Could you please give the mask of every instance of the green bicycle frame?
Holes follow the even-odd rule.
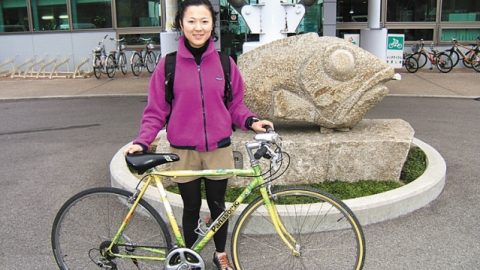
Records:
[[[160,248],[150,247],[135,247],[144,250],[160,255],[158,256],[143,256],[124,254],[119,254],[112,252],[113,246],[119,243],[123,233],[134,213],[141,199],[150,185],[154,181],[160,196],[160,201],[164,206],[167,218],[175,238],[178,247],[186,247],[185,242],[180,230],[179,226],[174,216],[172,208],[167,198],[167,194],[161,180],[162,177],[170,177],[195,176],[201,177],[210,176],[242,176],[253,177],[253,180],[249,182],[245,188],[229,208],[222,212],[218,218],[210,225],[204,236],[200,236],[194,244],[192,248],[195,252],[199,253],[211,239],[222,225],[228,220],[244,200],[252,193],[253,189],[259,186],[261,196],[271,218],[276,231],[279,236],[295,256],[301,255],[296,247],[296,241],[290,233],[288,233],[280,219],[278,213],[274,204],[268,195],[266,187],[262,185],[264,182],[261,172],[260,166],[257,164],[247,169],[230,169],[208,170],[189,170],[167,171],[158,171],[152,168],[148,173],[145,184],[140,189],[130,209],[106,251],[108,255],[122,258],[163,261],[169,251]]]

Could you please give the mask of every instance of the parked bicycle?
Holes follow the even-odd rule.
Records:
[[[459,43],[456,39],[452,39],[452,47],[444,51],[448,55],[450,56],[453,62],[453,66],[456,66],[459,62],[460,59],[462,59],[463,65],[468,68],[479,67],[474,69],[478,72],[480,72],[480,35],[476,40],[476,44],[471,44],[471,49]],[[463,48],[468,51],[464,52],[459,48]]]
[[[114,41],[116,44],[116,50],[112,51],[109,52],[106,62],[107,69],[106,70],[109,78],[113,78],[115,75],[117,69],[121,70],[124,76],[127,72],[127,58],[125,52],[125,46],[124,42],[123,44],[124,38],[120,39],[110,38],[110,40]]]
[[[102,73],[110,74],[108,73],[110,73],[111,66],[107,66],[106,63],[107,55],[104,42],[105,42],[105,40],[108,36],[108,34],[104,36],[104,37],[98,44],[98,45],[93,51],[93,61],[92,61],[94,76],[98,79],[100,79]]]
[[[451,71],[453,67],[453,62],[451,58],[444,52],[440,52],[431,45],[431,50],[429,51],[424,47],[424,43],[423,39],[421,39],[418,46],[418,50],[411,55],[418,63],[418,67],[421,68],[427,63],[427,59],[431,64],[430,70],[435,65],[440,72],[447,73]]]
[[[149,73],[153,73],[156,65],[156,56],[153,50],[155,48],[151,38],[145,39],[144,37],[139,39],[145,42],[145,50],[137,51],[132,55],[131,60],[131,67],[132,71],[135,76],[139,76],[145,66]]]
[[[60,269],[164,269],[169,270],[192,269],[205,269],[205,261],[199,254],[223,224],[232,217],[236,209],[243,209],[235,224],[231,237],[231,254],[236,270],[256,269],[363,269],[365,257],[365,238],[360,224],[352,211],[342,201],[323,191],[310,187],[293,186],[280,188],[273,188],[273,181],[283,174],[288,168],[290,157],[282,148],[281,139],[277,133],[271,132],[255,135],[254,141],[245,144],[251,166],[246,169],[200,170],[185,170],[173,171],[157,170],[156,166],[179,160],[176,154],[133,154],[125,156],[127,164],[139,173],[146,173],[139,182],[134,193],[111,187],[95,188],[83,191],[72,197],[61,207],[54,220],[51,238],[54,256]],[[218,218],[206,226],[200,219],[197,231],[199,238],[191,248],[186,246],[162,183],[163,177],[196,176],[200,177],[215,176],[229,177],[233,175],[252,178],[238,198]],[[165,212],[168,224],[151,205],[142,198],[149,187],[156,190]],[[254,193],[255,199],[245,207],[241,206],[242,202]],[[175,236],[172,242],[171,233]]]

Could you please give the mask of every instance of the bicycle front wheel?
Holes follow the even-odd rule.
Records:
[[[154,52],[150,51],[146,54],[145,60],[146,66],[146,67],[149,73],[153,73],[154,69],[155,71],[156,63],[156,57]]]
[[[443,52],[446,53],[452,60],[452,67],[455,67],[458,63],[460,59],[458,52],[455,51],[455,49],[449,49]]]
[[[112,54],[111,54],[107,57],[106,64],[106,71],[107,75],[109,78],[113,78],[114,77],[116,72],[115,61],[115,56]]]
[[[119,189],[106,187],[86,190],[75,195],[64,204],[56,215],[53,225],[51,237],[53,251],[55,259],[60,269],[148,269],[163,269],[164,261],[158,261],[135,259],[124,259],[105,252],[117,232],[132,204],[128,201],[132,193]],[[119,242],[113,246],[112,251],[118,254],[137,256],[164,256],[171,247],[171,240],[170,235],[164,222],[156,211],[145,201],[141,200],[130,222],[121,236]]]
[[[404,60],[404,64],[406,69],[409,73],[413,73],[417,72],[419,68],[417,60],[411,56],[409,56]]]
[[[100,79],[102,71],[102,62],[100,58],[99,57],[95,57],[93,63],[93,68],[94,76],[98,79]]]
[[[125,53],[121,52],[119,56],[119,65],[120,69],[124,76],[127,72],[127,59]]]
[[[417,60],[419,68],[423,68],[426,65],[428,57],[427,57],[426,53],[420,52],[416,52],[418,53],[415,53],[411,56],[414,57],[416,61]]]
[[[143,66],[142,58],[140,54],[137,52],[135,52],[132,57],[131,60],[131,66],[132,72],[135,76],[139,76],[142,70]]]
[[[258,198],[247,206],[238,219],[232,235],[232,256],[236,269],[324,269],[363,269],[365,254],[365,240],[361,226],[352,212],[344,203],[325,192],[309,187],[296,187],[294,188],[286,188],[274,191],[270,197],[276,207],[280,221],[287,232],[286,236],[299,254],[295,255],[287,246],[274,229],[274,225],[261,198]]]

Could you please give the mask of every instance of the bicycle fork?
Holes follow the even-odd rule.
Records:
[[[260,191],[262,196],[268,212],[272,220],[272,222],[277,233],[282,240],[285,244],[291,251],[293,255],[297,257],[301,255],[300,250],[300,246],[292,235],[288,232],[278,214],[277,208],[275,207],[274,202],[270,198],[266,188],[261,186]]]

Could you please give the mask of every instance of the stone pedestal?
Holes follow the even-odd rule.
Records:
[[[348,132],[335,132],[324,134],[319,132],[318,126],[307,127],[277,127],[277,132],[282,136],[283,142],[282,149],[290,154],[291,160],[290,167],[281,178],[276,181],[277,184],[302,184],[338,180],[352,182],[363,180],[376,180],[380,181],[391,180],[398,181],[412,141],[414,136],[414,131],[408,122],[400,119],[364,119]],[[245,142],[252,141],[254,134],[250,132],[236,131],[233,137],[233,149],[242,153],[244,166],[248,167],[248,156],[245,150]],[[165,137],[166,133],[162,131],[159,135],[159,144],[156,152],[163,152],[168,151],[168,143]],[[244,186],[248,179],[239,178],[229,182],[234,186]]]

